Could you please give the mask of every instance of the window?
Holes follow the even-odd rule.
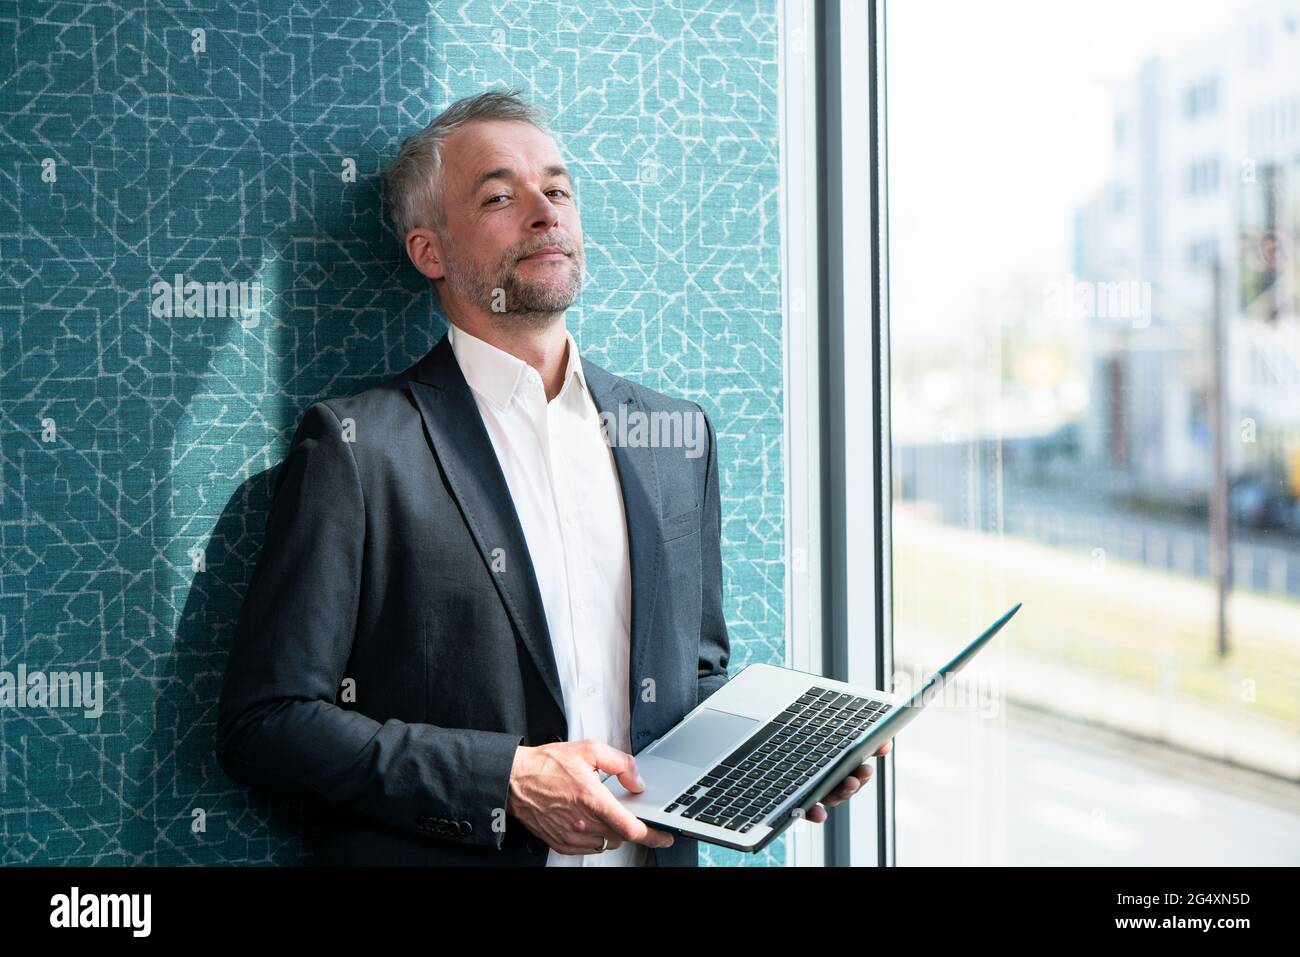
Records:
[[[1195,269],[1208,268],[1218,257],[1218,240],[1212,237],[1207,239],[1203,239],[1190,243],[1187,248],[1187,254],[1188,264]]]
[[[1215,157],[1194,162],[1188,165],[1186,177],[1186,188],[1189,195],[1197,196],[1216,192],[1219,185],[1219,159]]]
[[[900,735],[892,765],[895,857],[898,864],[1294,864],[1300,861],[1300,809],[1294,793],[1300,713],[1300,284],[1300,164],[1289,155],[1233,154],[1228,136],[1208,142],[1202,122],[1217,112],[1225,129],[1241,130],[1295,82],[1296,38],[1266,4],[1147,2],[973,4],[912,0],[883,8],[879,159],[885,200],[877,222],[882,274],[881,448],[886,474],[886,661],[892,677],[925,673],[948,658],[1017,600],[1023,610],[967,670],[967,701],[923,716]],[[867,222],[866,204],[845,211],[846,220]]]
[[[1188,89],[1185,100],[1187,117],[1194,119],[1199,116],[1216,111],[1218,104],[1218,86],[1217,79],[1212,78]]]

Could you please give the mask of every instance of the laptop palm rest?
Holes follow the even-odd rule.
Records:
[[[695,716],[653,747],[647,754],[707,770],[723,758],[762,722],[754,719],[705,707]]]

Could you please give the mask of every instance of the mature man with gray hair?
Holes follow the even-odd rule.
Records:
[[[726,681],[730,646],[723,613],[717,437],[700,405],[653,391],[583,359],[563,317],[581,290],[586,257],[573,180],[542,115],[511,90],[460,99],[403,144],[384,178],[395,230],[413,266],[430,279],[451,325],[429,353],[401,374],[357,395],[318,402],[308,409],[279,472],[266,538],[240,617],[220,702],[216,753],[233,779],[307,798],[328,817],[319,858],[323,863],[469,865],[697,865],[697,842],[648,827],[615,801],[598,772],[611,772],[629,790],[641,790],[633,753],[660,737]],[[603,422],[619,417],[696,419],[708,454],[693,454],[681,443],[615,439]],[[823,803],[839,803],[860,787],[871,769],[865,764]]]

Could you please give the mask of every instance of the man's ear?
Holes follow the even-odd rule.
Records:
[[[406,237],[406,248],[408,256],[419,271],[431,280],[444,278],[446,274],[443,259],[443,251],[439,236],[434,230],[421,227],[412,230]]]

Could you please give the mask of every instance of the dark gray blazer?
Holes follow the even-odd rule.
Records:
[[[545,866],[548,847],[505,810],[515,747],[568,740],[562,694],[543,606],[525,540],[505,479],[474,399],[445,335],[416,365],[372,389],[308,407],[278,474],[264,542],[239,618],[219,703],[215,751],[221,768],[235,781],[298,799],[324,818],[317,863],[340,864]],[[618,445],[613,449],[627,516],[632,583],[630,682],[632,752],[653,742],[726,681],[730,644],[723,615],[718,470],[714,427],[697,404],[663,395],[612,374],[582,358],[584,374],[598,410],[678,411],[704,419],[708,451],[692,459],[684,448]],[[673,848],[652,851],[659,866],[697,866],[697,841],[677,836]]]

